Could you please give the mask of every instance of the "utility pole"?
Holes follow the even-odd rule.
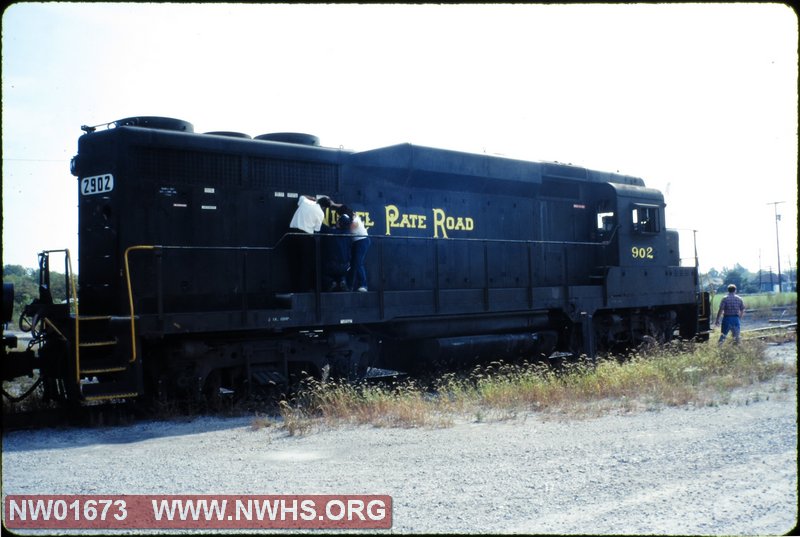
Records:
[[[762,281],[763,277],[763,273],[761,265],[761,250],[759,247],[759,273],[758,271],[759,277],[759,284],[758,291],[761,292],[763,291],[763,285]]]
[[[781,203],[786,203],[783,201],[779,201],[775,202],[771,202],[766,204],[768,205],[772,204],[774,207],[775,215],[776,237],[777,254],[778,266],[778,277],[779,293],[783,292],[782,291],[781,277],[780,258],[779,240],[778,233],[778,223],[780,220],[780,216],[777,212],[777,205]]]
[[[695,280],[696,278],[695,284],[698,291],[702,291],[702,290],[699,278],[699,262],[697,246],[696,238],[697,230],[693,228],[692,233],[693,231],[694,258],[695,266]]]

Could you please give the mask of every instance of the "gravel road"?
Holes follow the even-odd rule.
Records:
[[[276,426],[254,430],[251,418],[200,418],[189,421],[146,422],[124,427],[10,432],[3,437],[2,493],[13,494],[387,494],[393,497],[393,530],[397,533],[442,533],[775,535],[789,533],[798,523],[796,378],[781,377],[770,382],[736,391],[729,403],[720,406],[674,408],[581,419],[561,419],[532,413],[506,421],[483,423],[463,421],[442,429],[384,429],[369,427],[345,427],[294,438]],[[797,360],[795,342],[769,348],[774,359]]]

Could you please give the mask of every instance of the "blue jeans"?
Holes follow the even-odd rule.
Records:
[[[370,245],[370,240],[368,236],[366,238],[353,241],[352,248],[350,270],[348,277],[349,288],[354,291],[361,287],[367,288],[367,278],[364,263],[367,251]]]
[[[721,334],[719,340],[719,344],[723,343],[729,331],[732,331],[735,343],[739,343],[740,339],[740,333],[741,325],[739,316],[723,316],[721,327]]]

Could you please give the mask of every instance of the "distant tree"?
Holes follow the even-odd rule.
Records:
[[[719,274],[717,270],[712,268],[709,272],[699,275],[700,284],[702,291],[716,292],[716,291],[722,283],[722,279]]]
[[[14,277],[28,277],[33,271],[33,269],[29,269],[24,267],[20,265],[5,265],[3,269],[3,273],[4,281],[7,281],[7,278]]]
[[[16,265],[4,265],[3,270],[3,282],[14,284],[14,304],[12,322],[15,326],[24,307],[39,297],[39,278],[38,269],[31,269]],[[51,293],[54,301],[59,302],[63,301],[67,298],[65,275],[57,272],[50,272]]]
[[[758,284],[757,281],[751,286],[751,281],[753,276],[748,270],[737,263],[732,269],[724,267],[721,273],[722,283],[718,289],[718,292],[722,293],[727,292],[727,286],[731,284],[736,285],[738,291],[743,292],[756,292]]]

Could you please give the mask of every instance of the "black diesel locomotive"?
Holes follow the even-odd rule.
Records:
[[[539,163],[404,144],[361,152],[321,147],[316,136],[279,132],[255,137],[233,132],[194,133],[192,124],[171,118],[137,117],[117,121],[104,128],[86,127],[71,167],[79,190],[79,267],[75,284],[67,250],[40,253],[40,298],[27,308],[22,326],[31,326],[39,351],[5,357],[7,377],[38,369],[50,396],[74,402],[132,398],[150,393],[208,394],[288,383],[294,374],[362,376],[369,367],[406,371],[493,359],[595,354],[635,346],[648,339],[708,338],[708,296],[699,292],[697,268],[680,266],[677,232],[666,228],[663,196],[638,178],[555,163]],[[300,196],[324,194],[351,207],[367,226],[372,243],[366,258],[368,292],[329,292],[322,286],[327,234],[314,234],[314,288],[297,291],[290,284],[301,260],[291,257],[289,225]],[[50,264],[58,259],[68,274],[68,297],[50,296]],[[332,225],[336,215],[328,209],[325,223]]]

